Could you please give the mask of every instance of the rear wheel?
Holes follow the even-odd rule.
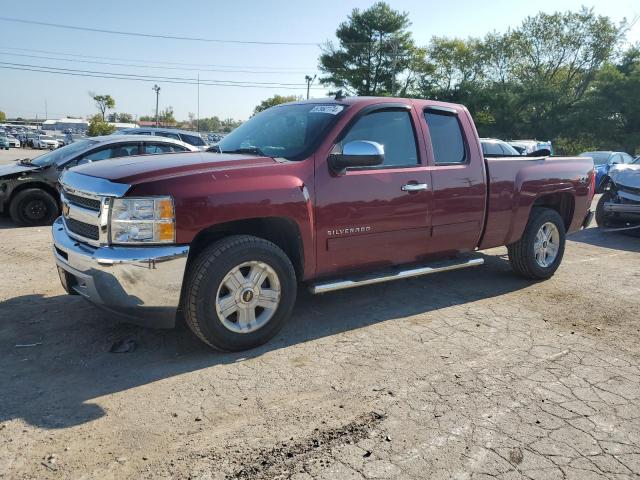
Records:
[[[536,279],[548,279],[554,274],[561,262],[564,252],[566,236],[563,220],[555,210],[544,208],[533,208],[523,235],[520,240],[508,246],[509,260],[514,271],[525,278]]]
[[[253,236],[241,235],[220,240],[200,253],[189,270],[184,299],[185,318],[192,331],[203,341],[214,348],[225,351],[237,351],[249,349],[265,343],[279,331],[291,314],[295,301],[297,286],[295,273],[292,264],[284,252],[273,243]]]
[[[43,190],[35,188],[21,190],[11,201],[9,211],[12,220],[19,225],[24,226],[48,225],[52,223],[59,214],[59,207],[54,197],[47,192]]]

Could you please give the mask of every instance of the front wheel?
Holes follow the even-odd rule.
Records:
[[[564,223],[559,214],[554,210],[547,208],[540,208],[536,207],[532,211],[524,232],[520,240],[508,246],[509,260],[513,270],[518,274],[526,278],[538,280],[550,278],[559,267],[564,253],[566,237]]]
[[[51,225],[59,213],[59,208],[55,198],[46,191],[35,188],[30,188],[21,191],[12,199],[9,208],[9,212],[12,219],[17,225],[26,226]]]
[[[224,351],[240,351],[256,347],[268,341],[280,330],[290,315],[295,302],[297,288],[296,275],[290,260],[282,250],[274,244],[263,239],[247,235],[240,235],[226,238],[217,242],[201,252],[190,267],[187,277],[184,301],[185,318],[192,331],[202,340],[213,348]]]

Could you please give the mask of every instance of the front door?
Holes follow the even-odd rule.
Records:
[[[316,180],[317,272],[318,276],[329,276],[339,271],[375,268],[416,261],[425,254],[430,232],[429,204],[431,196],[429,171],[422,153],[424,143],[417,133],[415,111],[408,105],[386,103],[363,109],[334,140],[335,148],[339,149],[348,142],[358,140],[374,141],[384,146],[385,160],[382,166],[348,169],[342,176],[331,172],[325,159],[316,159]]]

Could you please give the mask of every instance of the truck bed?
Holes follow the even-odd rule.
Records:
[[[566,194],[567,200],[575,195],[575,202],[572,206],[572,219],[566,227],[568,232],[579,229],[589,207],[589,175],[593,168],[593,159],[582,157],[485,157],[488,195],[487,200],[487,210],[484,233],[479,248],[484,249],[512,243],[520,238],[525,227],[528,217],[525,213],[531,208],[535,198],[544,195],[545,191],[560,191]]]

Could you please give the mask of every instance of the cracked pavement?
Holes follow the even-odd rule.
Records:
[[[511,274],[503,247],[486,252],[486,266],[315,297],[302,293],[290,324],[268,345],[242,354],[219,354],[202,345],[188,330],[158,331],[122,324],[76,297],[64,296],[51,259],[48,228],[16,228],[2,220],[0,253],[3,275],[0,285],[0,342],[4,353],[0,361],[0,478],[64,478],[327,479],[631,479],[640,477],[640,314],[640,242],[637,238],[601,233],[593,228],[570,235],[563,264],[551,281],[530,283]],[[108,354],[111,344],[123,338],[134,338],[139,348],[128,354]]]

